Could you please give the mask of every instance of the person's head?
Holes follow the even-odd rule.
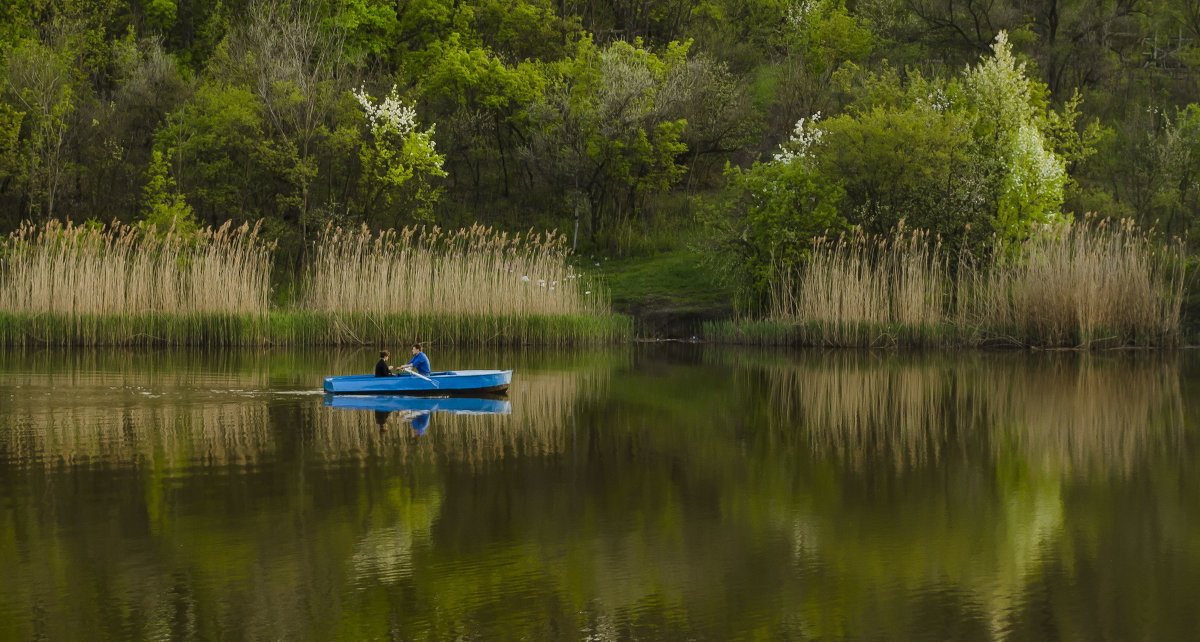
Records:
[[[385,350],[381,350],[383,351],[380,351],[380,358],[384,360],[388,359],[390,355],[389,351]]]
[[[416,354],[420,352],[421,352],[422,348],[420,343],[416,343],[412,344],[412,354]]]

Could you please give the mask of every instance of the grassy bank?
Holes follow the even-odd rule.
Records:
[[[613,308],[634,318],[638,335],[677,338],[697,335],[704,321],[733,316],[733,285],[697,250],[693,250],[681,242],[681,246],[645,256],[623,257],[606,260],[599,258],[593,260],[594,269],[600,273],[609,292]]]
[[[768,346],[847,347],[931,347],[963,344],[951,324],[915,324],[859,322],[801,321],[774,319],[738,319],[709,322],[703,325],[704,340],[720,343]]]
[[[1181,342],[1186,256],[1182,241],[1161,242],[1129,225],[1085,222],[1035,230],[1021,245],[995,248],[987,263],[962,255],[953,274],[937,241],[918,232],[881,237],[858,235],[816,239],[809,259],[800,271],[780,270],[771,285],[769,310],[765,318],[705,324],[704,333],[707,340],[747,344],[867,347],[890,346],[993,346],[1094,348],[1129,346],[1175,346]]]
[[[606,342],[628,339],[632,334],[632,321],[624,315],[552,315],[392,314],[336,313],[302,310],[279,310],[258,314],[195,313],[191,314],[150,313],[137,315],[69,315],[61,313],[20,313],[0,312],[0,346],[135,346],[168,345],[219,346],[380,345],[403,346],[418,339],[431,345],[485,346],[504,345],[567,345]]]
[[[271,249],[252,228],[204,230],[188,237],[120,225],[105,228],[52,224],[26,227],[0,242],[0,345],[403,345],[414,340],[443,345],[573,344],[612,341],[632,336],[631,320],[611,312],[603,295],[583,284],[567,262],[564,239],[554,234],[509,236],[481,226],[447,233],[436,228],[382,232],[328,228],[314,249],[315,259],[305,276],[301,301],[283,308],[270,305]]]

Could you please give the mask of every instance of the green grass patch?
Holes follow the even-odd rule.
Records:
[[[645,307],[675,309],[711,310],[716,309],[729,310],[733,294],[732,288],[711,265],[707,263],[704,256],[689,249],[677,249],[644,257],[625,258],[602,262],[599,268],[614,308],[622,310],[640,309]]]

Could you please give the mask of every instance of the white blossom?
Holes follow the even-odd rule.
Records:
[[[1029,192],[1044,192],[1043,196],[1051,203],[1062,203],[1062,187],[1066,172],[1063,160],[1056,155],[1046,144],[1040,132],[1032,125],[1024,124],[1017,131],[1011,153],[1008,190],[1021,190]]]
[[[445,175],[441,171],[445,157],[437,155],[434,137],[435,129],[433,125],[423,131],[418,129],[415,106],[404,103],[398,95],[394,85],[388,95],[377,104],[363,87],[352,92],[364,111],[372,132],[377,141],[395,137],[415,143],[417,147],[425,149],[425,155],[432,159],[435,174]]]
[[[802,0],[790,3],[787,8],[787,20],[790,25],[798,31],[802,30],[808,24],[808,19],[816,10],[818,3],[814,0]]]
[[[928,95],[924,97],[917,95],[914,99],[916,106],[926,108],[938,113],[943,113],[950,107],[950,101],[942,87],[936,87],[930,91]]]
[[[1016,60],[1005,31],[997,34],[993,48],[994,55],[985,59],[966,74],[966,86],[985,117],[993,119],[1001,129],[1013,129],[1021,123],[1031,120],[1035,115],[1031,81],[1025,74],[1026,65]]]
[[[785,164],[789,164],[798,159],[807,159],[813,156],[812,148],[820,142],[825,132],[815,126],[821,117],[819,110],[809,118],[801,118],[797,121],[792,134],[788,141],[781,146],[780,152],[774,155],[774,161]]]
[[[399,99],[396,88],[394,85],[389,94],[383,100],[376,104],[364,88],[352,92],[362,107],[373,130],[381,130],[393,132],[405,136],[416,129],[416,109]],[[429,140],[432,148],[433,141]]]

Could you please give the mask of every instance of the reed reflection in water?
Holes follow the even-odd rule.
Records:
[[[186,465],[227,466],[251,465],[272,459],[283,442],[304,441],[306,458],[336,462],[380,455],[436,457],[476,462],[512,455],[553,453],[562,449],[562,427],[581,394],[592,397],[603,392],[606,370],[520,374],[507,396],[512,415],[458,414],[434,419],[422,439],[401,431],[380,431],[372,412],[335,411],[323,405],[319,369],[307,376],[307,388],[275,385],[269,358],[200,369],[189,367],[186,357],[173,368],[150,354],[112,352],[115,362],[87,351],[65,363],[44,361],[37,367],[3,377],[10,391],[0,418],[11,428],[0,434],[0,452],[16,465],[127,465],[139,463],[170,468]],[[332,368],[353,368],[336,357]],[[277,425],[282,413],[289,426]]]
[[[813,451],[836,456],[859,468],[885,459],[898,469],[935,465],[949,451],[960,452],[983,441],[999,453],[1015,448],[1031,461],[1073,476],[1129,474],[1139,461],[1180,447],[1184,418],[1177,357],[1170,354],[1066,355],[974,354],[906,356],[834,352],[773,361],[770,367],[743,370],[743,376],[763,377],[766,407],[772,409],[783,426],[803,426]]]

